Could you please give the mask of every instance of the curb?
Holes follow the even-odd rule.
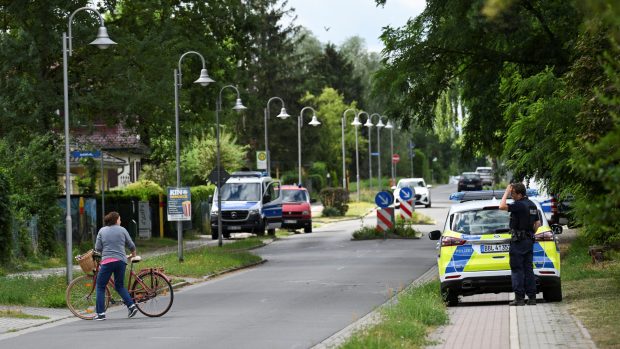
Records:
[[[381,322],[381,311],[386,307],[398,303],[398,297],[401,293],[417,287],[434,279],[438,272],[436,264],[402,290],[396,294],[395,294],[384,303],[380,305],[375,309],[358,320],[312,347],[310,349],[326,349],[337,348],[346,342],[354,333]]]

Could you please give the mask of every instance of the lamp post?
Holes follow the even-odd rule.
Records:
[[[379,190],[383,189],[382,188],[382,184],[381,165],[381,151],[380,134],[381,128],[385,127],[385,123],[384,125],[382,121],[383,118],[388,118],[385,116],[379,116],[379,121],[376,126],[377,128],[377,139],[378,159],[378,172],[379,186]]]
[[[318,120],[316,116],[316,111],[311,107],[307,106],[307,107],[302,108],[298,117],[298,185],[301,185],[302,182],[301,177],[301,171],[302,173],[301,166],[302,166],[301,161],[301,129],[303,126],[303,114],[305,110],[312,110],[313,115],[309,125],[313,126],[317,126],[321,124]]]
[[[369,115],[365,112],[361,111],[357,113],[357,114],[354,118],[353,122],[351,124],[355,129],[355,136],[356,158],[356,178],[357,200],[359,203],[360,199],[360,185],[359,164],[358,138],[357,129],[357,128],[363,124],[359,121],[359,116],[362,114],[366,114],[367,118],[368,116]]]
[[[367,120],[364,126],[369,128],[368,129],[368,141],[369,163],[369,185],[373,190],[372,183],[372,150],[371,143],[372,134],[371,129],[374,125],[375,126],[372,122],[372,117],[377,116],[380,120],[380,116],[378,113],[374,113],[370,115],[369,115]]]
[[[265,149],[267,157],[267,172],[269,176],[271,176],[270,155],[268,145],[268,128],[267,119],[268,121],[270,111],[269,106],[271,101],[276,99],[279,100],[282,106],[280,113],[277,117],[282,119],[286,119],[291,116],[287,112],[285,108],[285,104],[283,100],[279,97],[271,97],[268,101],[264,113],[265,137]]]
[[[236,91],[237,95],[236,103],[232,109],[238,112],[241,112],[247,109],[242,103],[239,91],[234,85],[226,85],[220,90],[216,104],[216,138],[217,160],[216,164],[217,168],[217,199],[218,215],[217,219],[218,227],[218,246],[223,246],[222,235],[222,223],[221,219],[222,215],[221,198],[221,175],[220,140],[220,130],[219,113],[222,109],[222,93],[226,88],[230,88]]]
[[[83,7],[74,11],[70,16],[68,20],[68,36],[65,31],[62,36],[63,56],[63,79],[64,101],[64,123],[65,128],[64,132],[65,140],[65,163],[66,169],[65,173],[66,187],[66,264],[67,262],[66,270],[67,284],[71,282],[72,278],[72,229],[71,206],[70,198],[71,192],[70,163],[69,130],[69,113],[68,90],[68,59],[67,55],[72,56],[72,23],[74,15],[80,11],[87,10],[94,12],[99,18],[100,25],[98,31],[96,39],[90,43],[101,49],[105,49],[112,45],[116,44],[108,36],[103,17],[96,9],[88,7]]]
[[[345,137],[344,131],[346,120],[346,113],[350,111],[354,113],[355,115],[355,110],[350,108],[343,112],[341,123],[342,145],[342,187],[346,189],[346,174],[345,153],[345,144],[344,135]]]
[[[203,86],[207,86],[209,83],[214,82],[208,75],[206,68],[204,57],[200,53],[193,51],[188,51],[180,56],[178,63],[178,70],[174,69],[174,79],[175,125],[176,153],[176,182],[177,188],[181,186],[180,171],[180,165],[179,122],[179,91],[182,86],[182,73],[181,64],[184,57],[189,54],[194,54],[199,56],[202,62],[202,67],[200,77],[193,83],[197,83]],[[184,260],[183,255],[183,238],[182,221],[177,221],[178,255],[178,260],[182,262]]]
[[[393,136],[393,125],[389,119],[385,128],[390,130],[390,145],[391,157],[395,156],[394,155]],[[391,186],[395,185],[395,169],[396,165],[393,159],[391,161]]]

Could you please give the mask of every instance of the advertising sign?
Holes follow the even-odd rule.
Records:
[[[191,221],[191,195],[189,187],[168,187],[167,217],[168,221]]]
[[[267,169],[267,152],[265,151],[256,151],[257,165],[257,169]]]

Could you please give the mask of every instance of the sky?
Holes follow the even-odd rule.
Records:
[[[294,24],[301,25],[311,30],[314,35],[323,43],[330,42],[337,45],[342,44],[346,39],[356,35],[363,38],[369,51],[379,52],[383,49],[383,45],[379,37],[384,26],[400,27],[406,24],[407,20],[416,16],[422,12],[425,6],[425,0],[387,0],[386,5],[377,7],[374,0],[288,0],[288,7],[293,7],[298,17]]]

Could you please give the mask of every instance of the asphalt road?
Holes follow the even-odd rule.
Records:
[[[126,319],[126,310],[109,311],[106,321],[65,321],[53,326],[28,331],[0,342],[2,348],[41,349],[86,347],[92,349],[122,346],[160,348],[309,348],[342,329],[382,304],[392,295],[420,276],[436,263],[435,242],[425,237],[419,240],[350,241],[351,233],[362,224],[356,220],[327,225],[311,234],[296,235],[255,251],[269,261],[261,266],[226,275],[221,278],[184,288],[176,293],[172,310],[161,318],[148,318],[139,314],[133,319]],[[432,188],[433,207],[428,209],[418,206],[418,210],[436,220],[439,225],[419,227],[426,233],[443,225],[448,206],[447,197],[455,185]],[[375,218],[367,218],[364,224],[374,224]]]

